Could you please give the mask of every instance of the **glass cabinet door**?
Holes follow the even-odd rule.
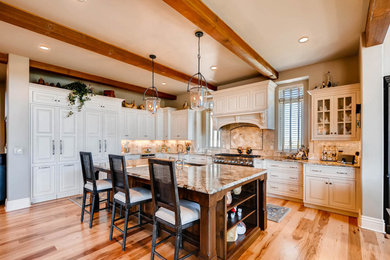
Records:
[[[316,123],[315,121],[316,126],[315,130],[317,136],[321,137],[327,136],[331,134],[331,99],[329,98],[319,98],[321,99],[316,99],[316,106],[317,110],[316,113]]]
[[[337,125],[335,130],[336,130],[337,135],[344,136],[350,136],[354,135],[353,123],[352,123],[354,119],[354,107],[352,95],[347,96],[335,96],[337,108],[336,112],[337,114]]]

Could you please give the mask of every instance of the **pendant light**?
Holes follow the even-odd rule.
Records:
[[[208,93],[207,82],[204,76],[201,74],[200,69],[200,58],[201,60],[200,51],[200,39],[203,35],[203,32],[199,31],[198,30],[195,34],[195,35],[198,39],[198,73],[194,74],[190,79],[188,83],[187,90],[190,94],[190,101],[191,109],[197,110],[201,110],[205,109],[206,105],[206,98]],[[190,83],[191,85],[193,78],[196,76],[198,80],[197,85],[190,88]]]
[[[154,59],[157,57],[153,54],[149,56],[152,60],[152,86],[149,88],[145,90],[144,94],[143,99],[145,102],[145,107],[147,110],[153,114],[155,114],[160,106],[160,99],[158,96],[158,91],[156,87],[154,85]],[[148,97],[146,97],[146,94],[148,90],[151,90],[152,92],[152,96]]]

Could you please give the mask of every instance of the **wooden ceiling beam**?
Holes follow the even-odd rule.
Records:
[[[369,6],[366,24],[365,37],[366,47],[378,45],[383,43],[390,24],[390,0],[371,0]]]
[[[127,83],[122,82],[86,73],[78,71],[49,64],[37,61],[30,60],[30,68],[33,68],[55,73],[62,75],[67,76],[73,77],[78,79],[85,80],[93,82],[111,86],[127,90],[138,93],[145,93],[146,88]],[[177,96],[173,95],[159,91],[159,97],[162,98],[172,100],[176,100]]]
[[[222,20],[200,0],[162,0],[193,23],[220,43],[250,65],[267,78],[274,79],[278,78],[278,72],[266,61],[237,34]]]
[[[0,20],[23,28],[67,43],[120,61],[146,70],[151,71],[152,67],[151,60],[126,50],[110,44],[80,32],[54,22],[1,2],[0,3]],[[155,73],[186,83],[190,80],[191,76],[155,62]],[[208,84],[209,88],[213,90],[218,88],[212,84]],[[192,82],[197,85],[197,79],[195,78]]]
[[[2,53],[0,53],[0,63],[7,64],[8,62],[8,54]]]

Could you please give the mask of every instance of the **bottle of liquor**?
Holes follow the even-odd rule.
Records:
[[[328,70],[327,77],[327,87],[331,87],[332,85],[330,72]]]
[[[322,88],[326,88],[325,82],[323,80],[322,84]]]

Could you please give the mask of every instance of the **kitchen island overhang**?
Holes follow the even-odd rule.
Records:
[[[260,169],[248,167],[216,164],[210,164],[203,166],[186,166],[181,169],[176,169],[177,183],[181,198],[191,200],[200,204],[199,247],[200,251],[198,257],[201,259],[236,259],[259,237],[261,230],[267,229],[266,194],[266,187],[267,171],[264,169]],[[146,166],[127,168],[127,170],[131,186],[150,185],[149,168]],[[244,220],[247,227],[246,233],[242,235],[234,242],[227,242],[227,235],[228,231],[234,228]],[[240,195],[233,195],[233,199],[230,205],[227,205],[227,201],[226,194],[239,187],[242,187]],[[241,218],[227,216],[229,211],[236,207],[241,207],[243,211]],[[102,167],[96,167],[97,170],[105,171],[110,175],[109,169]]]

